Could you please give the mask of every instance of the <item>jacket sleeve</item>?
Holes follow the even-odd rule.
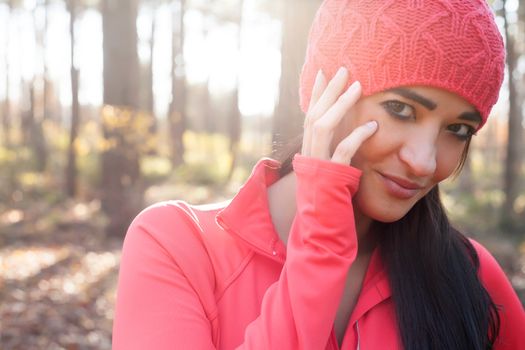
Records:
[[[287,246],[287,257],[279,279],[268,288],[263,298],[260,315],[244,329],[244,340],[237,349],[279,349],[283,350],[312,349],[324,349],[331,338],[332,328],[345,283],[346,274],[357,253],[357,243],[351,198],[358,186],[360,171],[351,167],[326,161],[297,156],[294,160],[294,167],[297,178],[297,213],[292,226]],[[119,275],[117,299],[113,332],[113,350],[153,349],[214,349],[216,335],[212,334],[211,317],[203,307],[202,297],[192,285],[193,274],[201,273],[198,267],[189,272],[190,265],[182,266],[183,260],[195,261],[194,257],[173,256],[174,249],[181,254],[198,250],[191,240],[184,239],[185,249],[173,248],[182,242],[170,242],[164,230],[190,231],[195,230],[179,216],[177,220],[163,208],[153,208],[139,215],[130,227],[125,240]],[[170,224],[166,222],[166,217],[171,215]],[[209,277],[212,273],[203,273],[204,278]]]
[[[260,316],[246,328],[245,343],[238,349],[324,349],[331,338],[332,328],[343,291],[348,270],[357,255],[357,241],[351,198],[357,190],[360,174],[359,170],[351,167],[327,161],[308,158],[296,154],[293,165],[297,178],[297,213],[292,226],[287,246],[287,258],[279,280],[269,288],[264,297]]]
[[[112,350],[136,350],[153,349],[157,350],[178,349],[213,349],[212,327],[203,302],[195,291],[193,280],[198,279],[207,283],[206,279],[213,279],[213,272],[205,271],[211,268],[204,255],[202,245],[193,233],[195,230],[174,202],[165,202],[146,209],[132,222],[125,238],[120,266],[113,332]],[[193,262],[195,274],[189,277],[184,261]],[[210,294],[213,294],[213,287],[210,287]],[[195,264],[200,261],[204,263]]]
[[[508,350],[525,349],[525,311],[512,286],[499,265],[491,254],[480,244],[471,240],[478,253],[480,264],[480,276],[483,283],[497,307],[500,319],[500,331],[494,347],[495,350]]]

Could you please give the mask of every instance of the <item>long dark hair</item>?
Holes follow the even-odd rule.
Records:
[[[401,219],[392,223],[374,223],[380,232],[379,249],[386,268],[392,292],[402,342],[406,350],[435,349],[449,350],[454,349],[484,350],[492,348],[499,332],[500,322],[496,306],[478,277],[479,259],[475,249],[469,240],[462,234],[451,226],[439,196],[439,190],[437,185],[424,197]],[[299,152],[302,138],[300,135],[284,148],[272,155],[281,162],[280,175],[283,176],[292,171],[292,160],[295,153]],[[468,152],[470,140],[466,145],[457,173],[464,163]]]

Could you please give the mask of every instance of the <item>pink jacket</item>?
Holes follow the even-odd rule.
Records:
[[[357,243],[350,197],[358,188],[360,170],[334,163],[297,156],[294,165],[298,183],[297,200],[298,211],[291,229],[287,247],[278,237],[269,214],[266,188],[278,179],[278,162],[268,159],[259,162],[248,180],[230,203],[195,207],[179,201],[161,203],[144,210],[132,223],[125,240],[121,264],[113,336],[113,350],[214,349],[339,349],[332,327],[343,290],[347,271],[356,257]],[[341,349],[401,349],[389,283],[377,249],[370,261],[359,298],[351,316]],[[473,242],[481,260],[480,274],[483,282],[497,305],[501,305],[501,330],[495,350],[525,349],[525,311],[497,262],[480,244]]]

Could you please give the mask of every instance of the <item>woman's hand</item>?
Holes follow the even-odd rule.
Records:
[[[371,121],[356,128],[338,144],[330,159],[330,145],[332,141],[335,129],[351,107],[357,102],[361,94],[361,84],[356,81],[345,91],[343,91],[348,81],[348,71],[342,66],[331,81],[327,82],[323,72],[319,71],[315,80],[308,112],[305,120],[303,141],[301,155],[328,160],[339,163],[349,165],[353,156],[364,141],[374,134],[377,129],[377,121]]]

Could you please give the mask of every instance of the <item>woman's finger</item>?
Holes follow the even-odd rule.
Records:
[[[327,84],[326,78],[322,70],[319,70],[316,76],[309,105],[308,112],[312,110],[313,106],[315,106],[317,103],[322,94],[326,88]]]
[[[310,104],[308,112],[305,119],[302,154],[306,156],[311,156],[311,144],[314,137],[313,125],[318,119],[322,117],[327,110],[337,101],[347,83],[348,75],[347,68],[341,67],[332,79],[327,84],[324,74],[320,75],[315,90],[314,102]]]
[[[308,113],[308,117],[310,124],[323,115],[335,102],[341,94],[346,86],[348,79],[348,72],[345,67],[341,67],[330,81],[318,99],[315,104],[311,105],[311,107]]]
[[[330,159],[329,150],[335,130],[349,110],[358,100],[361,94],[361,87],[360,83],[356,81],[344,92],[322,117],[317,120],[313,125],[312,130],[310,154],[313,157],[324,159]]]
[[[305,117],[303,138],[301,154],[306,155],[310,154],[311,137],[312,129],[307,125],[311,124],[308,119],[311,114],[310,112],[319,99],[323,92],[326,88],[327,84],[326,79],[322,70],[319,70],[315,80],[313,89],[312,90],[312,95],[309,106],[309,109]]]
[[[331,160],[338,163],[345,164],[351,164],[352,158],[363,143],[377,131],[378,127],[378,123],[375,121],[370,121],[365,124],[358,127],[351,132],[346,138],[342,140],[336,148],[333,155]]]

